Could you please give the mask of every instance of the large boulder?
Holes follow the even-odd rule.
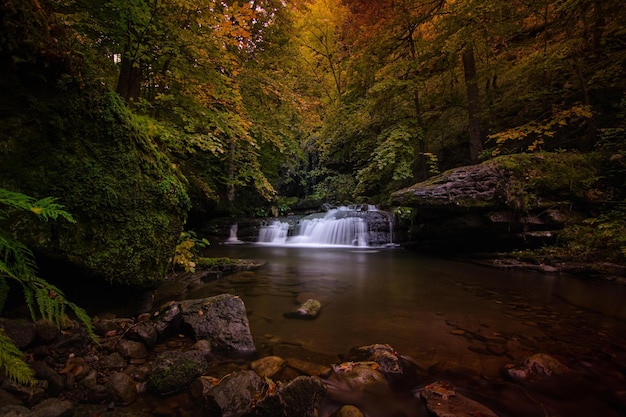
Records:
[[[189,204],[184,177],[137,122],[117,95],[108,91],[81,59],[79,52],[64,50],[71,36],[53,21],[51,15],[39,10],[24,8],[25,15],[12,21],[12,33],[26,35],[0,40],[0,124],[4,127],[0,140],[0,188],[23,193],[37,198],[55,197],[76,220],[76,224],[63,220],[43,222],[30,215],[10,216],[0,226],[14,233],[36,253],[41,275],[47,278],[72,278],[72,284],[90,282],[92,291],[95,282],[142,288],[155,287],[164,278],[168,261],[171,257],[184,223]]]
[[[183,318],[183,329],[187,330],[196,340],[206,339],[210,342],[212,349],[225,353],[248,355],[254,353],[256,350],[249,326],[245,305],[239,297],[229,294],[222,294],[217,296],[203,299],[187,300],[180,302]]]
[[[578,203],[583,203],[596,169],[593,161],[590,157],[575,153],[542,153],[503,156],[475,165],[456,168],[393,193],[391,201],[393,205],[413,208],[415,213],[407,240],[419,247],[449,249],[459,248],[475,250],[500,250],[511,248],[530,247],[552,242],[566,223],[574,217],[572,209]]]

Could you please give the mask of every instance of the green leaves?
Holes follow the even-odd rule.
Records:
[[[16,282],[21,288],[32,319],[35,320],[40,317],[51,321],[60,326],[65,319],[67,309],[71,310],[86,327],[93,340],[97,339],[93,331],[90,318],[84,310],[67,300],[61,290],[36,275],[36,264],[34,256],[30,249],[0,228],[0,313],[7,301],[10,288],[9,280]],[[0,188],[0,205],[19,210],[33,213],[44,221],[61,217],[70,222],[75,222],[71,215],[59,204],[52,198],[35,199],[23,194],[6,190]],[[10,378],[19,383],[29,383],[33,381],[34,374],[21,358],[21,353],[4,333],[0,329],[0,363],[6,373]],[[16,214],[2,210],[0,214],[0,221]]]

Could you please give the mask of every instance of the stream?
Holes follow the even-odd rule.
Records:
[[[613,416],[624,415],[626,403],[623,373],[626,367],[626,288],[616,284],[587,281],[571,276],[500,270],[466,262],[424,256],[399,248],[346,247],[304,247],[264,244],[239,244],[235,245],[212,245],[206,256],[257,259],[267,262],[260,270],[240,272],[206,284],[190,293],[186,298],[201,298],[228,292],[240,296],[249,312],[250,327],[256,343],[269,338],[300,345],[313,351],[342,356],[353,347],[381,343],[388,344],[432,373],[452,371],[461,380],[471,374],[471,381],[464,381],[468,393],[490,405],[502,416],[593,415]],[[575,370],[575,376],[533,394],[500,378],[502,367],[517,359],[536,353],[549,353]],[[314,320],[287,319],[282,314],[292,311],[310,297],[322,302],[321,314]]]

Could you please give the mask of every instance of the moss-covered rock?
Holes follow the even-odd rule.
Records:
[[[585,205],[598,180],[600,163],[596,155],[587,155],[571,152],[508,155],[492,159],[481,164],[456,168],[392,194],[392,204],[414,208],[412,238],[420,247],[471,250],[505,250],[513,248],[533,247],[553,243],[559,231],[572,221],[579,219],[581,214],[576,210]]]
[[[81,54],[55,46],[67,41],[57,32],[54,39],[49,35],[50,22],[45,22],[33,28],[43,33],[0,39],[0,126],[0,187],[38,197],[54,196],[77,221],[76,225],[61,221],[45,223],[23,216],[12,218],[2,226],[13,232],[36,253],[43,275],[61,276],[69,273],[77,277],[97,277],[105,282],[141,288],[154,287],[164,278],[167,264],[173,253],[189,207],[189,199],[185,190],[183,175],[151,141],[116,94],[109,92],[80,59]],[[15,21],[16,29],[33,24],[24,19]]]

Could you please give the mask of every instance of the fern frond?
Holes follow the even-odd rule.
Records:
[[[18,209],[32,212],[45,221],[49,219],[55,219],[61,217],[72,223],[76,222],[71,215],[71,214],[64,210],[62,205],[56,202],[57,200],[52,197],[45,197],[38,200],[34,198],[21,193],[10,191],[0,188],[0,204],[1,204]]]
[[[3,268],[3,264],[1,260],[0,263],[0,314],[3,310],[5,305],[8,298],[8,294],[10,289],[7,280],[3,276],[2,270]]]
[[[9,337],[5,335],[3,329],[0,328],[0,367],[13,382],[25,385],[32,385],[35,381],[35,374],[32,368],[28,366],[22,357],[22,354]]]
[[[22,243],[14,239],[1,230],[0,231],[0,259],[3,263],[3,269],[1,272],[12,278],[17,279],[23,276],[30,276],[35,274],[37,268],[34,256],[31,250]]]

